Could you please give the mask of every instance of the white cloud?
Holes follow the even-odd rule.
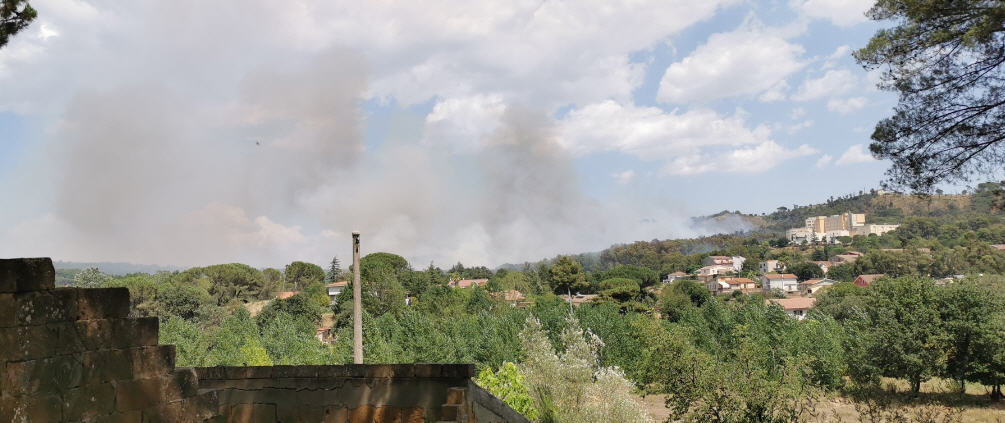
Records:
[[[761,94],[758,98],[761,101],[767,103],[775,102],[785,100],[789,86],[786,81],[782,80]]]
[[[842,94],[854,88],[857,82],[857,78],[848,70],[828,70],[821,78],[807,80],[803,83],[798,92],[791,97],[796,101],[807,101]]]
[[[499,126],[501,117],[507,108],[500,95],[476,95],[462,98],[448,98],[439,100],[435,105],[431,113],[426,116],[423,142],[428,145],[449,145],[460,151],[465,151],[469,152],[483,146],[486,140],[485,135],[495,131]]]
[[[806,115],[806,110],[802,107],[796,107],[791,111],[790,115],[790,119],[795,120],[799,119]]]
[[[867,99],[864,97],[851,97],[853,98],[841,99],[832,99],[828,101],[827,106],[828,110],[840,113],[841,114],[848,114],[864,107],[867,105]]]
[[[856,144],[851,146],[839,157],[835,163],[837,165],[848,165],[871,162],[875,161],[871,154],[867,152],[863,144]]]
[[[606,101],[571,111],[560,123],[559,144],[576,154],[610,151],[616,151],[632,155],[647,160],[668,160],[684,152],[696,152],[702,148],[718,146],[733,146],[762,143],[769,140],[770,130],[763,126],[748,128],[741,114],[725,117],[710,109],[693,109],[686,112],[673,111],[667,112],[655,107],[624,106],[613,101]]]
[[[633,170],[629,169],[621,172],[615,172],[610,175],[617,183],[622,184],[626,184],[630,182],[635,178],[636,174]]]
[[[825,154],[820,156],[816,163],[816,167],[818,168],[822,168],[827,166],[832,162],[833,158],[830,154]]]
[[[755,146],[715,153],[712,152],[678,157],[664,167],[663,172],[674,174],[690,175],[715,171],[733,173],[759,173],[770,169],[788,160],[818,153],[816,149],[804,144],[792,149],[786,148],[772,141],[767,141]]]
[[[804,121],[791,125],[786,128],[786,132],[791,135],[796,133],[804,129],[806,129],[814,125],[814,120],[804,120]]]
[[[828,60],[837,60],[849,57],[849,52],[851,51],[851,47],[847,45],[842,45],[837,47],[833,53],[828,57]]]
[[[864,22],[868,19],[864,13],[869,10],[875,2],[874,0],[791,0],[790,5],[793,9],[802,14],[811,18],[826,19],[838,26],[849,26]]]
[[[800,57],[804,51],[802,46],[789,42],[781,35],[750,24],[746,24],[733,32],[715,34],[681,61],[671,64],[663,75],[656,98],[661,102],[676,103],[711,100],[735,96],[754,96],[782,86],[785,78],[802,68],[804,64]],[[778,100],[780,94],[773,93],[766,96],[765,101]]]

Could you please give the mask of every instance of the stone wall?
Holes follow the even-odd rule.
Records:
[[[348,423],[449,421],[462,422],[527,422],[525,418],[471,382],[472,365],[455,364],[375,365],[175,368],[175,346],[158,344],[158,320],[154,318],[129,318],[129,292],[124,288],[91,289],[54,288],[54,270],[50,258],[32,259],[0,259],[0,422],[344,422]]]
[[[373,422],[434,422],[438,421],[495,423],[500,422],[527,422],[524,418],[472,383],[473,366],[462,364],[414,364],[406,365],[279,366],[263,367],[229,367],[197,368],[201,390],[217,392],[221,413],[241,421],[268,422],[333,422],[342,423]]]

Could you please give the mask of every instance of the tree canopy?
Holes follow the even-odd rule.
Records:
[[[1002,173],[1001,163],[1005,157],[1005,79],[1002,66],[1005,61],[1005,3],[995,0],[879,0],[867,15],[874,20],[892,20],[896,26],[878,31],[866,46],[855,53],[855,57],[866,69],[882,69],[880,88],[899,93],[899,100],[892,116],[879,122],[873,134],[870,149],[877,158],[892,160],[887,183],[929,193],[937,183],[966,181],[976,174]]]
[[[25,0],[3,0],[0,4],[0,48],[4,47],[13,36],[28,26],[37,16],[37,11]]]

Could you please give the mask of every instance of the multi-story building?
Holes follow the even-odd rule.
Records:
[[[880,235],[895,229],[900,225],[887,225],[865,224],[866,215],[855,213],[846,212],[838,215],[809,217],[805,220],[804,227],[787,229],[786,236],[792,243],[803,243],[826,242],[835,243],[839,237],[875,234]]]

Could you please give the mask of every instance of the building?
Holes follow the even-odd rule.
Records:
[[[573,306],[578,306],[584,303],[594,300],[598,296],[595,294],[580,294],[578,293],[573,295],[571,301]],[[566,302],[570,302],[569,295],[559,295],[559,298]]]
[[[900,225],[890,225],[873,224],[869,224],[856,228],[851,234],[858,236],[878,235],[882,235],[886,233],[897,229]]]
[[[531,304],[526,301],[525,295],[521,292],[517,290],[509,290],[501,292],[491,294],[497,297],[502,297],[503,300],[511,306],[515,307],[519,306],[521,307]]]
[[[736,256],[708,256],[703,259],[702,264],[704,266],[728,266],[732,267],[733,271],[737,273],[741,272],[743,264],[746,260],[744,257]]]
[[[703,280],[708,280],[715,277],[720,275],[727,274],[735,273],[735,268],[731,265],[725,265],[721,264],[719,265],[703,266],[697,270],[697,276]]]
[[[810,295],[814,294],[825,287],[832,286],[836,281],[830,279],[824,278],[818,279],[810,279],[806,281],[799,283],[799,292],[803,295]]]
[[[778,260],[766,260],[761,262],[759,266],[759,270],[761,274],[777,273],[781,272],[785,270],[785,265]]]
[[[997,251],[1005,251],[1005,244],[994,244],[990,245],[991,248]]]
[[[798,279],[796,275],[792,274],[767,274],[761,277],[761,285],[763,290],[767,292],[774,291],[780,291],[788,294],[798,292]]]
[[[849,251],[844,253],[836,255],[831,257],[829,261],[834,265],[845,263],[850,263],[854,261],[865,254],[857,251]]]
[[[466,288],[474,286],[483,286],[488,283],[488,279],[466,279],[460,280],[452,281],[448,283],[448,287],[453,288]]]
[[[818,242],[839,243],[838,238],[850,236],[875,234],[880,235],[896,229],[899,225],[865,224],[866,216],[863,214],[846,212],[838,215],[824,216],[816,216],[808,218],[804,221],[804,226],[799,228],[791,228],[786,231],[786,237],[792,243],[814,243]]]
[[[330,299],[330,304],[335,304],[338,295],[349,285],[349,281],[338,281],[333,283],[326,285],[328,295]]]
[[[865,274],[859,276],[854,280],[854,284],[862,287],[866,287],[868,286],[880,278],[884,277],[884,274]]]
[[[299,294],[299,291],[282,291],[276,293],[276,299],[287,299],[297,294]]]
[[[687,274],[683,272],[678,271],[669,274],[665,276],[662,280],[663,284],[668,284],[686,278]]]
[[[779,306],[788,314],[800,320],[803,320],[808,312],[808,310],[812,308],[815,303],[816,299],[812,298],[796,297],[798,298],[770,299],[766,300],[766,304],[769,305],[775,304]]]
[[[813,261],[813,263],[819,266],[825,275],[826,275],[830,268],[833,264],[829,261]]]

